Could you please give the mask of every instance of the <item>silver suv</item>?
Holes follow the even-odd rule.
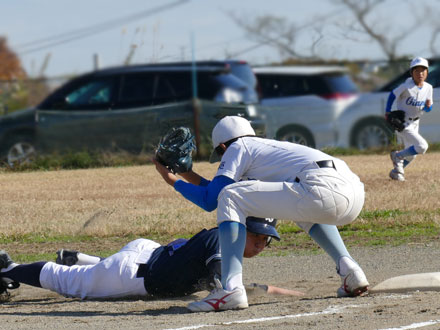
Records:
[[[317,148],[321,148],[335,145],[338,138],[335,123],[338,117],[346,107],[355,101],[358,95],[358,88],[351,79],[346,69],[338,66],[280,66],[278,67],[254,67],[253,69],[258,79],[261,90],[261,96],[259,112],[265,118],[267,137],[285,140]]]

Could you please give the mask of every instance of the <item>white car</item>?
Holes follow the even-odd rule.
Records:
[[[352,147],[360,149],[379,148],[386,146],[391,142],[393,136],[393,132],[386,122],[384,117],[386,104],[391,91],[406,80],[410,75],[409,70],[394,79],[390,82],[376,91],[363,94],[339,116],[337,123],[338,139],[337,146],[345,148]],[[433,108],[429,113],[425,113],[421,119],[419,131],[427,141],[436,143],[440,142],[440,113],[439,109],[440,103],[440,60],[429,60],[430,66],[427,80],[434,88],[433,92],[434,104]],[[395,101],[393,105],[393,110],[395,110],[396,103]]]
[[[254,67],[253,71],[257,76],[261,93],[260,105],[257,112],[266,120],[266,137],[281,140],[285,140],[317,148],[336,146],[338,139],[338,134],[336,125],[337,119],[347,106],[353,103],[358,98],[358,88],[351,79],[346,69],[338,66],[280,66],[276,67]]]

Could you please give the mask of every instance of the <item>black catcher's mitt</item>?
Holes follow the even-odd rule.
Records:
[[[192,153],[196,148],[194,141],[194,137],[191,133],[190,129],[185,127],[179,127],[177,128],[173,128],[162,138],[156,151],[156,159],[174,173],[182,173],[190,171],[192,168]]]
[[[389,113],[388,113],[387,117],[387,121],[390,126],[395,130],[399,132],[403,131],[405,127],[405,111],[401,110],[397,110]]]

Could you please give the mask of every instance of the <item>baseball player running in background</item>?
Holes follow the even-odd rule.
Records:
[[[211,182],[192,171],[179,174],[188,182],[180,180],[164,166],[153,159],[157,170],[166,182],[171,185],[186,198],[206,210],[211,211],[217,208],[217,216],[222,254],[222,289],[214,291],[204,299],[189,304],[188,308],[193,311],[210,311],[214,310],[210,303],[211,299],[221,301],[219,309],[239,309],[248,307],[247,297],[242,282],[242,259],[246,238],[245,217],[260,214],[265,217],[293,220],[313,238],[333,259],[343,284],[337,291],[338,297],[359,295],[367,290],[369,284],[364,273],[348,252],[336,226],[350,223],[358,216],[364,204],[364,187],[358,178],[343,161],[311,148],[293,143],[256,137],[253,129],[248,121],[241,117],[229,116],[220,120],[213,129],[212,138],[214,150],[209,161],[214,162],[221,159],[216,175]]]
[[[117,253],[105,259],[71,251],[59,251],[57,261],[62,264],[51,262],[40,262],[19,265],[13,262],[5,251],[0,251],[0,283],[8,282],[13,284],[10,288],[18,287],[18,282],[50,290],[65,296],[86,299],[122,298],[122,297],[150,295],[155,296],[182,296],[206,289],[212,289],[211,283],[219,285],[217,277],[221,277],[221,259],[217,227],[210,230],[203,230],[189,240],[179,239],[163,246],[151,240],[145,239],[138,239],[129,243]],[[275,228],[276,220],[250,217],[247,222],[246,246],[242,256],[249,258],[256,256],[269,244],[272,238],[279,240],[279,235]],[[254,291],[263,289],[269,294],[303,295],[299,292],[270,286],[253,284],[248,289]],[[4,291],[7,287],[3,286],[0,291]]]
[[[391,179],[400,181],[404,181],[404,168],[415,158],[417,154],[424,154],[428,148],[428,143],[419,133],[419,120],[423,113],[432,111],[433,102],[433,89],[431,85],[425,81],[428,75],[428,61],[420,56],[412,60],[410,64],[410,72],[411,76],[402,84],[393,90],[389,95],[386,107],[386,116],[391,112],[392,106],[395,99],[397,99],[397,109],[405,112],[405,127],[401,132],[397,131],[397,135],[402,141],[404,145],[404,149],[399,151],[392,151],[390,155],[394,167],[389,174]]]

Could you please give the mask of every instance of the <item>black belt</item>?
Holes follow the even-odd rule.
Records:
[[[317,161],[315,163],[319,166],[317,167],[324,168],[331,168],[335,169],[334,162],[331,160],[325,160],[321,161]],[[298,183],[300,182],[300,180],[297,176],[294,181]]]
[[[419,117],[416,117],[412,118],[407,118],[412,121],[416,121],[419,120]]]
[[[331,160],[325,160],[321,161],[317,161],[316,164],[321,168],[334,168],[335,170],[334,162]]]

